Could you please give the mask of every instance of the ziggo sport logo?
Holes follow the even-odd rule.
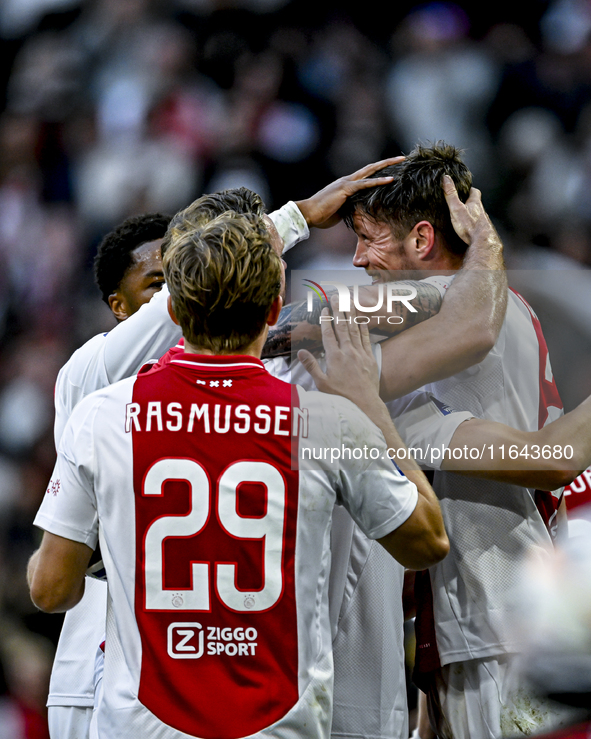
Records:
[[[402,303],[408,311],[414,313],[419,312],[410,302],[417,296],[417,289],[410,285],[402,285],[395,283],[377,283],[372,286],[378,289],[377,303],[373,306],[361,305],[359,298],[359,285],[353,285],[353,305],[359,313],[374,313],[379,310],[385,305],[386,312],[391,314],[394,302]],[[319,283],[307,279],[303,281],[308,290],[307,295],[307,312],[312,313],[314,308],[314,294],[318,297],[322,303],[323,298],[329,306],[330,304],[328,296],[322,286],[336,286],[338,298],[338,311],[348,314],[351,310],[351,288],[338,282],[323,281]],[[379,321],[384,317],[388,323],[399,324],[404,322],[403,316],[397,315],[390,315],[386,316],[372,316]],[[356,315],[353,319],[355,323],[370,323],[370,316]],[[335,316],[319,316],[319,323],[333,321],[335,320]],[[404,290],[406,294],[394,293],[394,291]]]
[[[176,622],[169,624],[167,632],[167,654],[174,659],[199,659],[205,654],[216,656],[222,654],[232,657],[237,656],[254,656],[256,653],[258,632],[254,627],[241,628],[217,627],[212,626],[204,627],[199,622]]]

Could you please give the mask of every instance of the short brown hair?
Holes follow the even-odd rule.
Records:
[[[171,297],[173,310],[181,326],[185,339],[191,344],[220,354],[238,352],[251,344],[261,334],[273,302],[281,292],[282,262],[271,246],[269,233],[262,218],[253,214],[243,215],[229,212],[221,215],[199,228],[179,233],[171,239],[163,259],[163,270]]]
[[[162,244],[161,249],[163,256],[171,240],[180,234],[198,228],[202,228],[206,223],[223,214],[230,211],[240,214],[248,214],[253,213],[258,216],[262,216],[266,211],[263,201],[257,193],[244,187],[239,187],[203,195],[194,201],[188,206],[174,215],[171,219]]]
[[[388,223],[397,238],[403,238],[421,220],[428,220],[443,237],[445,247],[454,254],[463,255],[469,246],[456,233],[453,227],[442,186],[443,174],[451,175],[460,198],[464,203],[469,196],[472,183],[471,172],[461,158],[462,152],[454,146],[439,141],[429,146],[417,145],[402,162],[387,167],[373,174],[372,177],[394,176],[394,181],[380,186],[360,190],[348,199],[340,211],[346,224],[352,229],[354,214],[358,211],[374,221]]]

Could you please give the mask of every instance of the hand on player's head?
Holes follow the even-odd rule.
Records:
[[[320,228],[328,228],[337,224],[342,219],[338,211],[348,198],[360,190],[387,184],[392,181],[393,176],[372,177],[375,173],[393,164],[398,164],[404,160],[404,156],[398,156],[369,164],[353,173],[335,180],[310,198],[297,203],[309,226]]]
[[[466,244],[472,244],[476,236],[484,231],[496,231],[481,201],[481,191],[472,187],[468,198],[464,204],[459,197],[454,181],[449,175],[444,175],[442,179],[442,186],[449,209],[452,224],[455,231]]]

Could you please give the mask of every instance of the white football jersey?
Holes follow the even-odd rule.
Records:
[[[157,359],[179,340],[181,333],[179,326],[173,323],[168,314],[167,303],[169,294],[165,285],[149,302],[143,305],[133,316],[133,320],[128,319],[120,323],[109,332],[95,336],[78,349],[61,369],[56,380],[54,436],[56,448],[73,409],[84,397],[96,390],[137,373],[142,365],[150,359]]]
[[[513,643],[505,628],[507,593],[517,585],[518,563],[526,552],[550,545],[557,500],[550,494],[506,484],[435,471],[433,486],[439,498],[452,550],[444,560],[429,570],[430,578],[419,577],[417,627],[417,669],[426,671],[448,663],[519,651],[519,644]],[[422,450],[424,465],[438,470],[441,465],[440,450],[448,444],[459,420],[473,416],[503,423],[525,431],[535,431],[562,414],[562,406],[552,374],[547,347],[537,318],[529,305],[514,292],[510,290],[506,317],[496,344],[483,362],[453,377],[427,386],[423,391],[388,404],[396,425],[408,446]],[[497,459],[504,452],[496,449]]]
[[[55,405],[54,438],[57,449],[66,424],[75,406],[91,392],[137,372],[148,358],[157,358],[180,338],[180,329],[169,318],[167,308],[168,290],[163,288],[129,320],[123,321],[108,333],[95,336],[78,349],[61,369],[56,382],[54,399]],[[52,668],[47,705],[92,707],[94,703],[94,687],[95,657],[98,646],[104,640],[107,590],[106,583],[94,579],[87,587],[85,595],[75,608],[66,613]]]
[[[332,697],[331,637],[328,612],[328,592],[330,521],[335,503],[342,503],[368,538],[380,538],[406,521],[417,503],[417,489],[388,461],[382,433],[354,406],[344,399],[299,390],[270,376],[260,361],[247,357],[181,356],[92,395],[77,406],[64,433],[54,475],[35,522],[43,529],[94,547],[99,537],[109,585],[104,692],[98,715],[98,734],[114,738],[138,734],[154,737],[213,737],[329,735]],[[339,469],[322,460],[307,463],[305,472],[292,468],[299,447],[376,448],[382,452],[378,460],[355,458]]]
[[[129,319],[120,323],[109,332],[95,336],[77,350],[59,372],[55,388],[55,407],[54,438],[57,449],[67,422],[75,406],[86,396],[119,380],[135,374],[146,362],[158,360],[181,336],[180,328],[171,321],[167,308],[168,290],[165,285],[148,303],[144,305]],[[98,646],[104,640],[106,609],[106,583],[94,580],[87,587],[85,595],[78,605],[66,613],[52,669],[47,705],[92,707],[94,703],[95,657]],[[308,227],[298,207],[292,201],[269,215],[284,241],[287,250],[309,235]]]

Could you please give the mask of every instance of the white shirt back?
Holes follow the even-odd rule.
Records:
[[[335,502],[342,502],[367,535],[377,539],[400,525],[415,510],[417,491],[388,460],[352,462],[348,469],[332,470],[322,461],[305,471],[291,470],[291,387],[269,376],[260,362],[195,362],[195,356],[181,355],[168,365],[95,393],[77,406],[64,433],[54,478],[35,522],[45,530],[95,546],[100,518],[100,540],[110,591],[103,697],[98,718],[99,731],[112,738],[130,735],[228,737],[255,735],[288,736],[305,728],[306,736],[329,736],[332,683],[328,593],[330,519]],[[308,415],[307,445],[358,446],[359,439],[386,452],[383,436],[353,405],[342,399],[299,391],[299,405]],[[253,485],[267,491],[252,509],[242,499]],[[190,548],[202,540],[204,551]],[[241,706],[229,715],[226,705]]]

